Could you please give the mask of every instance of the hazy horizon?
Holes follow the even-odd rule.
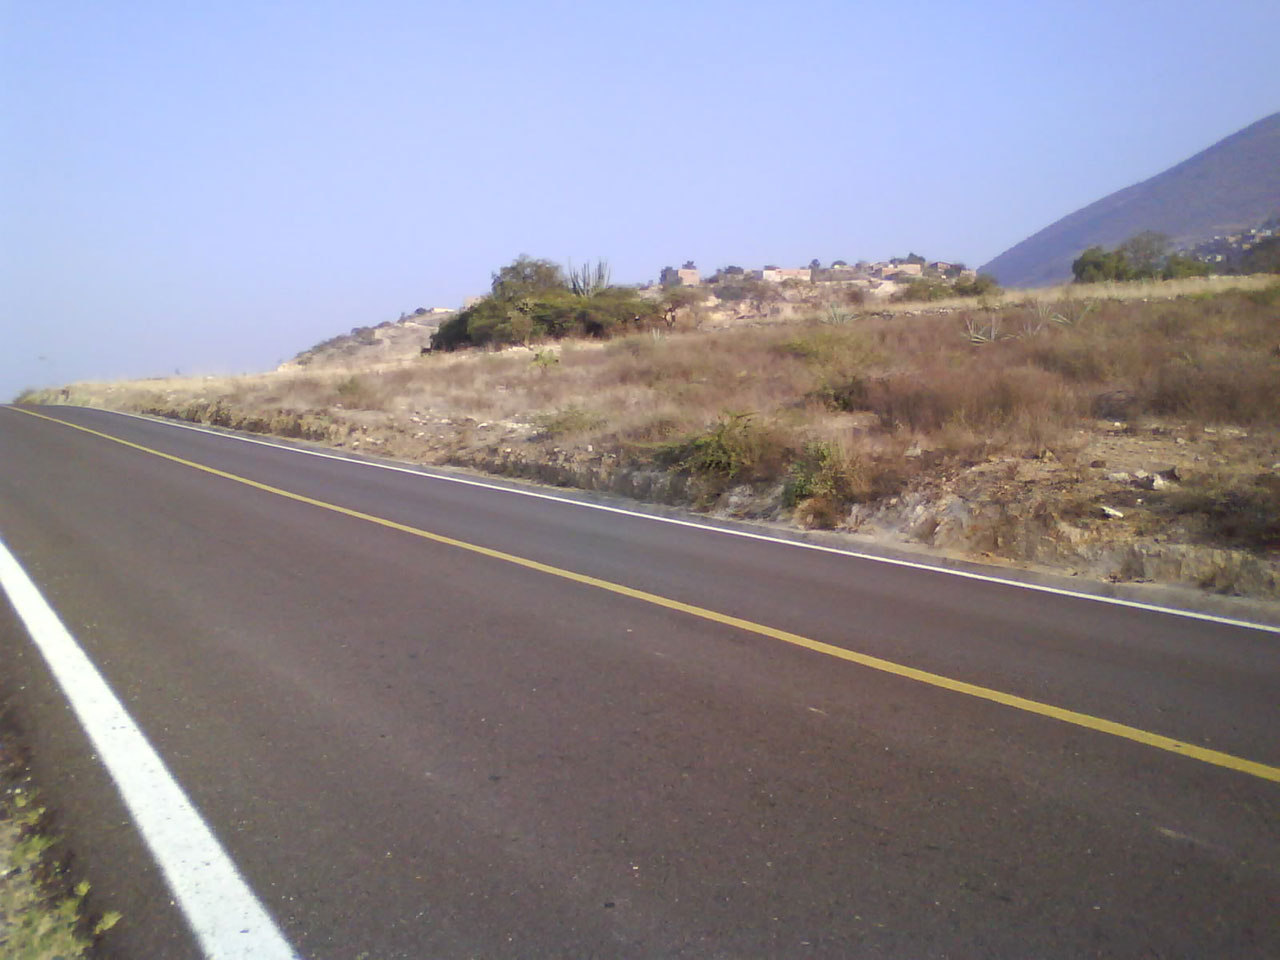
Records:
[[[1280,80],[1266,70],[1280,23],[1275,3],[1174,4],[918,5],[908,13],[882,6],[817,2],[793,12],[760,3],[663,3],[599,11],[567,3],[442,5],[384,1],[358,6],[288,2],[186,9],[150,2],[111,7],[60,3],[7,9],[0,39],[0,100],[4,107],[4,253],[0,266],[7,348],[0,352],[0,401],[25,388],[75,380],[265,370],[320,340],[421,307],[450,306],[487,289],[490,272],[522,252],[559,261],[607,258],[617,282],[640,283],[690,258],[703,269],[922,255],[979,265],[1072,210],[1156,174],[1280,108]]]

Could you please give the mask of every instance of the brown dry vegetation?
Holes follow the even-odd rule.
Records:
[[[1280,483],[1273,465],[1280,457],[1280,285],[1247,281],[1246,289],[1186,294],[1165,299],[1104,297],[1094,288],[967,308],[853,316],[816,309],[808,320],[716,330],[643,333],[605,343],[572,343],[536,350],[425,356],[374,368],[319,369],[218,380],[160,380],[101,386],[80,385],[26,399],[85,402],[324,442],[429,463],[450,463],[769,516],[789,515],[808,525],[849,528],[932,489],[934,502],[961,491],[970,505],[1002,504],[1004,522],[1020,528],[952,542],[956,547],[1017,559],[1065,562],[1061,541],[1105,537],[1098,512],[1104,503],[1127,515],[1109,535],[1246,551],[1255,559],[1253,579],[1178,573],[1220,589],[1273,593],[1280,536]],[[1173,471],[1158,490],[1114,479],[1114,470],[1157,466]],[[1044,466],[1038,479],[990,465],[1030,458]],[[943,543],[901,521],[900,531],[930,542]],[[1019,502],[1037,504],[1036,524],[1021,515]],[[636,484],[637,472],[667,479]]]

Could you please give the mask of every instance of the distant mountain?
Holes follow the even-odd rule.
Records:
[[[993,274],[1002,285],[1016,287],[1046,286],[1071,279],[1071,263],[1088,246],[1099,245],[1110,248],[1147,229],[1169,235],[1176,247],[1186,247],[1220,234],[1228,234],[1252,227],[1280,212],[1280,112],[1252,124],[1161,174],[1112,194],[1061,219],[989,261],[980,270]]]

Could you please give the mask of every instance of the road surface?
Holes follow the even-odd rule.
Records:
[[[1280,633],[656,520],[90,410],[0,408],[0,536],[119,698],[300,958],[543,957],[1280,957]],[[14,609],[0,602],[0,692],[54,804],[77,874],[93,878],[92,905],[125,914],[102,943],[106,958],[192,958],[202,952],[113,783]]]

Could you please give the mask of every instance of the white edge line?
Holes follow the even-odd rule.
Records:
[[[297,960],[297,956],[151,744],[8,548],[0,540],[0,584],[58,682],[117,787],[139,831],[160,868],[205,956],[219,960]]]
[[[601,504],[436,472],[428,467],[417,468],[364,460],[208,428],[203,425],[95,407],[76,407],[120,416],[295,453],[402,473],[505,493],[539,499],[714,533],[844,556],[887,565],[931,572],[964,579],[1019,588],[1030,591],[1118,606],[1229,626],[1280,634],[1280,626],[1055,587],[955,569],[941,566],[772,536]]]

